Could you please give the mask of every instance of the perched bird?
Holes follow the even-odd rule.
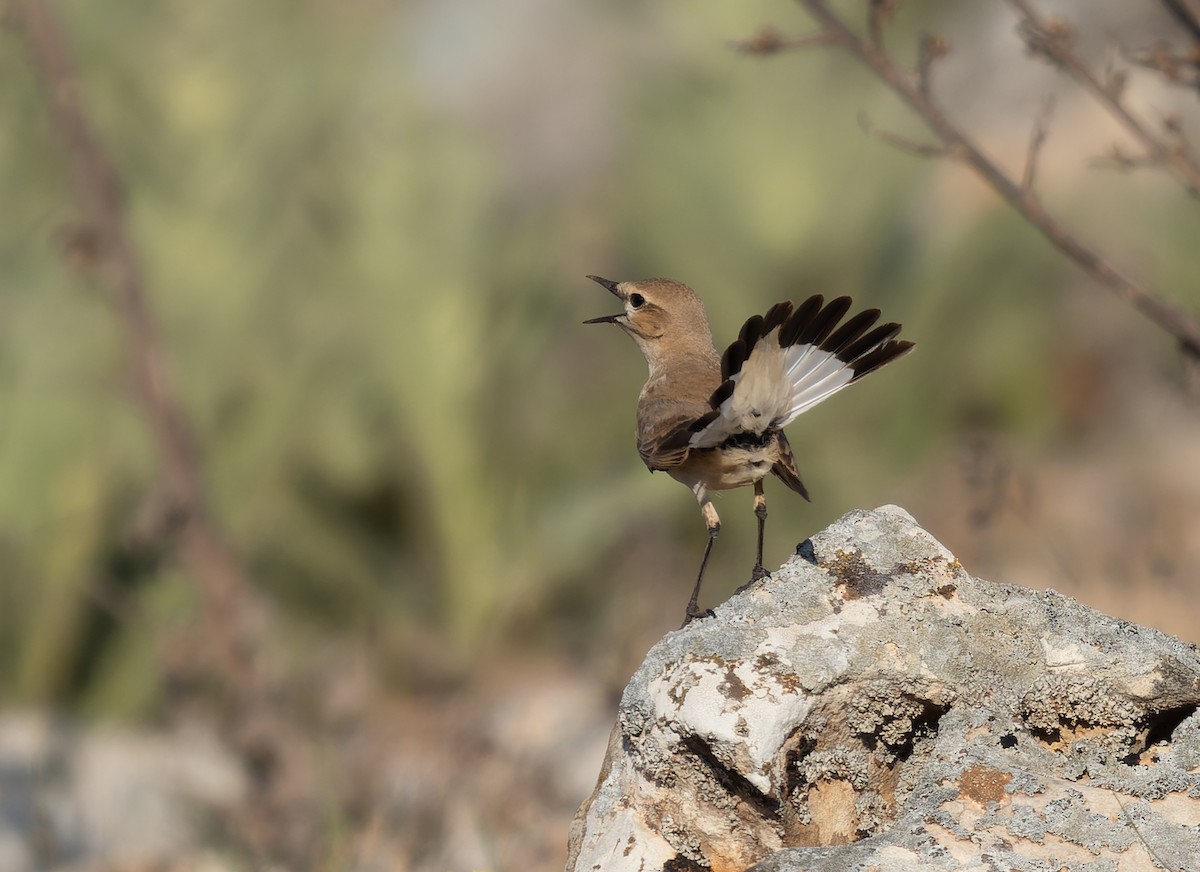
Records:
[[[762,560],[766,505],[762,479],[772,472],[794,491],[809,499],[783,428],[801,414],[843,388],[908,352],[914,343],[895,340],[901,325],[892,322],[878,326],[879,309],[865,310],[842,323],[853,302],[846,296],[827,302],[816,294],[795,308],[789,301],[776,304],[766,314],[750,317],[722,357],[716,354],[704,305],[691,287],[665,278],[619,282],[588,275],[624,303],[623,312],[583,322],[615,324],[632,337],[648,362],[649,373],[637,405],[637,449],[650,471],[664,471],[693,490],[708,529],[708,540],[683,624],[706,613],[696,607],[704,571],[721,524],[710,492],[752,485],[758,526],[757,552],[751,582],[767,576]]]

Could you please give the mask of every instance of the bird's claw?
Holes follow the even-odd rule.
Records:
[[[685,613],[685,617],[680,629],[684,628],[694,620],[707,617],[715,617],[715,612],[711,609],[700,609],[695,607],[689,606]]]
[[[745,584],[738,588],[735,593],[739,594],[744,592],[752,587],[758,582],[766,578],[770,578],[772,574],[760,565],[756,565],[752,571],[751,579]]]

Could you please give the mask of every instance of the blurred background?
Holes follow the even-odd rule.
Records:
[[[847,55],[821,49],[757,59],[730,48],[768,24],[795,35],[812,28],[798,6],[777,2],[559,4],[548,0],[276,0],[114,5],[62,0],[53,5],[79,74],[80,100],[119,179],[126,228],[170,370],[173,396],[193,433],[210,522],[232,554],[238,644],[226,645],[206,599],[204,563],[170,536],[130,557],[129,544],[163,476],[154,434],[130,381],[131,344],[103,257],[80,256],[78,185],[19,14],[0,32],[0,265],[0,870],[300,869],[545,870],[562,868],[570,819],[595,782],[621,689],[649,646],[679,623],[705,540],[693,496],[666,476],[648,476],[633,446],[634,407],[646,365],[621,331],[579,322],[614,311],[612,297],[583,277],[683,279],[704,297],[720,348],[748,316],[784,299],[846,294],[902,323],[917,352],[796,421],[789,431],[812,504],[768,482],[767,566],[779,566],[801,541],[850,509],[901,504],[978,576],[1066,593],[1110,614],[1200,640],[1200,397],[1173,340],[1080,273],[959,163],[913,157],[866,134],[859,119],[922,141],[922,125]],[[1043,97],[1057,97],[1037,179],[1046,207],[1100,252],[1161,295],[1199,312],[1197,202],[1161,168],[1100,166],[1114,144],[1138,152],[1098,104],[1047,65],[1025,55],[1010,6],[929,1],[900,11],[887,33],[897,59],[911,67],[919,33],[936,30],[952,47],[933,75],[938,101],[1017,179]],[[1188,41],[1159,2],[1046,5],[1080,20],[1075,46],[1095,67],[1129,69],[1125,98],[1155,128],[1168,118],[1200,137],[1200,94],[1130,65],[1125,54],[1165,39],[1184,52]],[[756,528],[748,490],[727,493],[703,605],[716,605],[749,578]],[[191,669],[220,644],[254,677]]]

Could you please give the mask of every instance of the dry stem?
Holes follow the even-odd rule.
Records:
[[[950,157],[965,163],[1071,261],[1174,338],[1190,361],[1200,359],[1200,322],[1191,312],[1154,294],[1118,270],[1099,253],[1061,225],[1046,211],[1033,189],[1037,154],[1044,140],[1045,112],[1036,124],[1027,155],[1023,180],[1013,180],[965,133],[942,112],[929,96],[929,78],[934,59],[944,53],[944,45],[930,37],[921,53],[916,78],[901,69],[883,49],[878,39],[860,37],[822,0],[799,0],[819,24],[819,39],[807,38],[796,41],[798,45],[832,45],[845,50],[866,66],[920,116],[937,137],[938,144],[919,144],[892,134],[874,132],[878,136],[893,145],[922,156]],[[1089,88],[1110,110],[1121,114],[1161,159],[1168,160],[1189,186],[1200,192],[1200,174],[1191,165],[1189,155],[1180,149],[1164,149],[1121,104],[1119,96],[1109,92],[1080,63],[1081,75],[1086,72]],[[1078,60],[1069,50],[1069,32],[1043,23],[1038,31],[1045,51],[1072,64]],[[1021,10],[1029,8],[1023,0],[1009,0]]]
[[[1200,196],[1200,162],[1183,143],[1169,144],[1153,133],[1147,124],[1128,107],[1123,99],[1124,76],[1119,73],[1110,74],[1103,82],[1072,48],[1073,31],[1065,22],[1055,19],[1043,19],[1027,0],[1007,0],[1017,11],[1021,19],[1020,30],[1030,52],[1043,57],[1067,73],[1088,91],[1145,149],[1151,161],[1160,162],[1171,170],[1194,195]]]
[[[258,665],[250,619],[259,616],[261,607],[251,588],[243,564],[208,508],[201,464],[188,419],[171,380],[164,346],[146,300],[142,268],[127,232],[121,188],[117,174],[93,132],[81,96],[74,61],[55,14],[47,0],[12,0],[8,10],[12,20],[25,34],[31,62],[45,89],[53,125],[63,146],[78,203],[78,222],[65,236],[68,258],[94,272],[107,286],[126,337],[134,399],[151,432],[162,479],[157,493],[151,496],[119,547],[136,559],[174,550],[197,582],[202,610],[200,627],[188,644],[185,661],[193,667],[198,659],[222,682],[221,711],[224,737],[238,751],[252,776],[250,794],[236,816],[236,826],[259,853],[277,856],[289,853],[273,835],[279,828],[280,791],[291,734],[273,709],[272,690]],[[263,745],[268,744],[273,765],[265,767]],[[121,610],[128,604],[108,603]],[[296,860],[304,851],[290,853]]]
[[[115,172],[95,138],[83,106],[73,61],[51,7],[41,0],[14,0],[10,11],[26,33],[32,61],[49,94],[52,119],[66,153],[79,208],[79,225],[70,232],[69,255],[89,266],[106,281],[126,336],[135,400],[151,431],[163,478],[162,491],[153,501],[164,517],[139,521],[139,531],[130,538],[145,540],[147,529],[159,536],[178,531],[182,553],[197,573],[214,664],[236,685],[247,665],[244,639],[238,628],[244,617],[247,585],[241,566],[208,512],[193,435],[172,383],[161,339],[147,305],[141,267],[127,234],[120,185]]]

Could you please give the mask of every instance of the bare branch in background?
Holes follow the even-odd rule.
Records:
[[[288,726],[274,710],[272,688],[259,664],[250,619],[259,616],[261,606],[252,590],[244,566],[208,506],[201,463],[187,417],[171,379],[162,340],[147,303],[142,269],[127,230],[120,179],[94,134],[80,92],[74,61],[55,13],[47,0],[12,0],[8,13],[26,36],[30,60],[45,89],[51,118],[69,167],[78,209],[77,223],[60,237],[70,265],[94,274],[108,289],[124,332],[135,402],[152,434],[162,478],[158,492],[148,498],[131,529],[118,545],[123,560],[136,562],[174,551],[196,580],[202,607],[201,623],[175,662],[190,668],[171,677],[191,681],[217,678],[222,684],[219,701],[224,737],[241,756],[252,786],[233,826],[257,852],[282,860],[303,858],[309,849],[284,846],[278,833],[281,803],[291,801],[283,792]],[[110,599],[106,605],[128,614],[129,604]],[[313,817],[292,809],[292,817],[307,826]],[[212,674],[192,674],[199,660]],[[102,579],[92,592],[104,596],[108,591]]]
[[[752,39],[741,41],[731,41],[730,45],[734,50],[749,54],[766,55],[784,51],[823,45],[837,45],[837,38],[835,34],[819,32],[797,38],[787,38],[773,28],[763,27]]]
[[[1052,97],[1047,97],[1043,102],[1042,108],[1034,124],[1027,150],[1025,165],[1021,186],[1023,191],[1030,196],[1036,196],[1034,190],[1036,179],[1037,162],[1048,133],[1048,124],[1053,111],[1054,102]]]
[[[1058,251],[1174,338],[1189,361],[1200,361],[1200,321],[1192,312],[1153,293],[1123,273],[1092,248],[1054,219],[1045,209],[1033,190],[1007,174],[933,102],[929,94],[929,73],[936,59],[946,52],[939,37],[927,37],[915,76],[900,67],[876,42],[861,37],[823,0],[799,0],[819,24],[820,44],[842,48],[867,67],[920,116],[940,141],[940,146],[915,143],[893,135],[881,136],[895,146],[926,157],[948,157],[962,161],[1040,232]],[[1035,33],[1046,54],[1076,59],[1069,53],[1070,33],[1062,25],[1044,23]],[[1041,144],[1036,126],[1025,169],[1025,178],[1032,186],[1033,172],[1030,167]],[[1172,149],[1172,166],[1190,172],[1187,154]],[[1120,102],[1098,84],[1094,92],[1110,107]],[[1024,0],[1009,0],[1023,7]]]
[[[1156,161],[1152,158],[1145,156],[1130,155],[1114,143],[1105,154],[1099,155],[1089,160],[1089,165],[1099,168],[1109,169],[1124,172],[1128,172],[1149,167],[1156,165]]]
[[[1122,100],[1126,76],[1121,71],[1109,71],[1102,81],[1073,49],[1074,33],[1070,25],[1060,19],[1043,19],[1027,0],[1006,0],[1020,15],[1019,31],[1030,53],[1043,58],[1066,73],[1093,95],[1097,102],[1133,136],[1146,151],[1149,159],[1170,169],[1194,195],[1200,196],[1200,160],[1182,143],[1169,144],[1158,136]]]
[[[919,48],[918,69],[918,89],[923,96],[928,99],[931,93],[931,76],[934,63],[948,53],[949,47],[943,38],[935,34],[924,34],[921,39]]]
[[[956,158],[960,156],[953,146],[937,142],[919,142],[891,131],[877,129],[865,114],[859,114],[859,124],[865,133],[897,149],[921,158]]]
[[[883,49],[883,29],[900,5],[901,0],[869,0],[868,25],[869,37],[872,45],[880,49]]]
[[[215,665],[236,685],[246,667],[246,639],[238,628],[244,620],[248,585],[241,565],[207,510],[198,457],[190,427],[172,383],[161,339],[146,302],[142,269],[126,231],[123,198],[117,175],[96,139],[83,106],[73,60],[51,7],[41,0],[14,0],[10,10],[26,33],[31,60],[48,93],[51,117],[67,158],[78,203],[78,223],[65,235],[64,246],[74,266],[91,270],[108,286],[126,337],[135,401],[152,433],[163,479],[162,492],[151,502],[163,511],[163,518],[141,518],[133,538],[144,541],[147,530],[159,535],[178,532],[181,552],[197,574],[207,624],[212,631],[210,651]]]
[[[1143,49],[1125,52],[1124,57],[1130,63],[1158,73],[1167,81],[1173,84],[1190,89],[1200,89],[1200,43],[1196,44],[1189,54],[1177,54],[1167,43],[1159,42]]]
[[[1200,13],[1189,4],[1188,0],[1161,0],[1164,6],[1172,16],[1190,35],[1195,44],[1200,45]]]

